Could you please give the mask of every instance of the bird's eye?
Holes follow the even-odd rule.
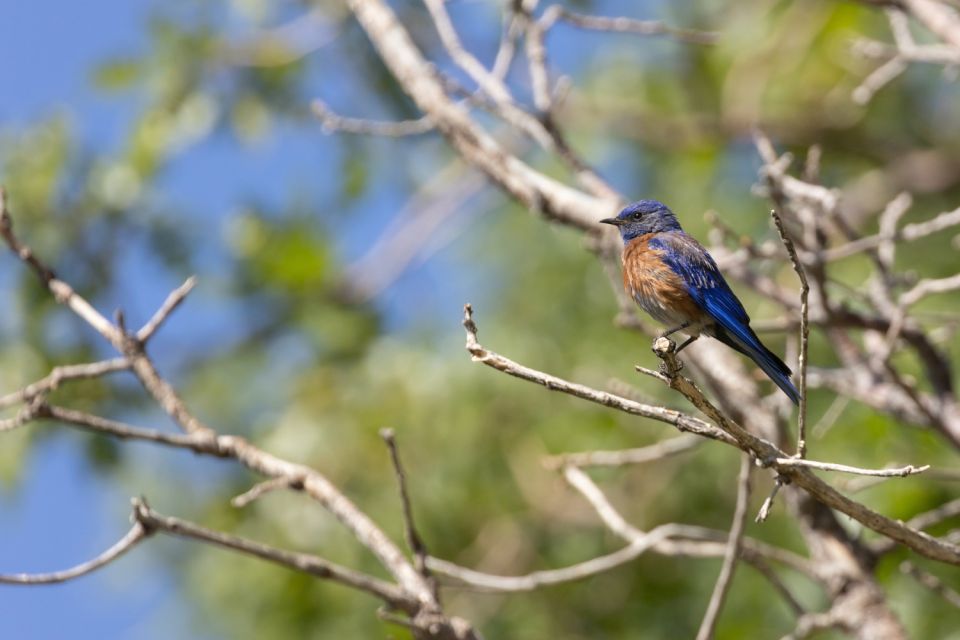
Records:
[[[635,220],[640,220],[641,218],[642,217],[640,212],[636,212],[632,214],[632,218]]]

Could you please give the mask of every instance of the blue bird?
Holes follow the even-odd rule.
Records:
[[[618,227],[624,244],[623,261],[623,278],[626,291],[644,311],[669,328],[660,334],[665,337],[681,330],[690,337],[678,347],[677,353],[704,334],[715,338],[753,360],[765,373],[795,404],[799,404],[800,394],[790,379],[791,371],[778,356],[765,347],[749,325],[750,319],[743,306],[728,285],[713,259],[701,244],[683,231],[674,213],[664,204],[655,200],[640,200],[625,207],[617,217],[604,219],[600,222]]]

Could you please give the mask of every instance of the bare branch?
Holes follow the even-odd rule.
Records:
[[[342,116],[334,112],[326,103],[319,99],[314,99],[311,103],[311,110],[318,119],[326,132],[341,132],[353,134],[382,136],[389,137],[401,137],[419,135],[435,130],[435,125],[428,115],[416,119],[393,122],[376,121]]]
[[[760,523],[765,522],[769,516],[769,515],[779,491],[784,484],[783,478],[778,475],[775,479],[771,492],[762,504],[755,519],[755,522]]]
[[[464,308],[464,318],[463,323],[467,336],[466,348],[470,353],[473,360],[518,378],[539,384],[551,390],[559,391],[631,414],[649,418],[672,425],[683,431],[731,443],[732,439],[718,429],[701,420],[676,411],[631,400],[564,380],[556,377],[521,365],[481,346],[477,339],[477,327],[473,320],[473,309],[468,303]]]
[[[935,0],[901,0],[904,7],[908,10],[923,24],[932,32],[954,48],[960,49],[960,20],[954,10]]]
[[[602,200],[574,189],[534,169],[507,151],[450,99],[443,86],[394,13],[382,0],[348,0],[348,5],[403,88],[423,112],[431,117],[452,146],[467,161],[479,169],[505,191],[526,207],[543,213],[556,221],[599,233],[598,217],[615,210],[619,203],[617,198],[607,195]],[[552,138],[547,134],[547,143],[552,145]]]
[[[288,489],[294,489],[298,490],[302,489],[303,479],[293,479],[286,477],[276,477],[258,483],[245,492],[234,497],[231,501],[231,505],[237,508],[244,508],[253,502],[266,494],[277,490]]]
[[[692,382],[679,374],[680,365],[674,352],[675,346],[669,339],[659,338],[654,344],[654,351],[664,364],[670,387],[680,392],[717,425],[734,438],[741,449],[751,453],[763,463],[768,464],[792,483],[800,487],[823,504],[848,515],[867,527],[929,558],[960,566],[960,546],[937,539],[873,511],[843,495],[811,473],[808,469],[800,465],[780,464],[778,460],[789,458],[770,442],[752,434],[722,413],[705,398],[702,393]]]
[[[798,458],[804,458],[806,454],[806,424],[807,402],[807,378],[809,327],[809,312],[808,299],[810,289],[805,272],[800,262],[793,242],[786,232],[780,213],[775,209],[771,209],[771,214],[779,234],[801,283],[800,304],[800,311],[801,317],[800,326],[799,383],[800,402],[798,419],[797,454]]]
[[[166,320],[169,316],[184,300],[194,287],[197,281],[196,276],[189,276],[182,285],[172,291],[161,306],[154,315],[137,333],[137,340],[142,343],[146,343]]]
[[[532,92],[536,108],[545,114],[550,114],[553,109],[553,97],[550,85],[545,42],[546,32],[549,28],[549,24],[546,20],[546,16],[540,20],[535,20],[527,14],[526,18],[526,55],[529,65]]]
[[[856,493],[865,490],[883,483],[889,480],[889,478],[881,477],[872,477],[866,476],[852,479],[843,483],[839,488],[846,493]],[[932,468],[925,472],[925,478],[929,480],[953,482],[960,481],[960,469]]]
[[[744,560],[750,562],[751,566],[765,577],[783,599],[795,616],[801,616],[805,614],[806,610],[786,585],[764,559],[758,558],[749,559],[744,556]]]
[[[613,553],[597,557],[587,561],[559,569],[538,571],[522,576],[497,576],[476,571],[433,557],[428,558],[427,566],[434,571],[453,578],[468,585],[496,592],[519,592],[532,591],[540,588],[583,579],[628,563],[643,554],[658,542],[664,540],[683,528],[678,525],[666,524],[655,528],[643,535],[635,542]]]
[[[647,534],[628,523],[612,505],[600,489],[586,473],[574,467],[564,467],[564,479],[585,497],[608,528],[619,537],[632,544],[640,542]],[[676,535],[670,539],[658,542],[655,546],[655,552],[664,555],[684,555],[700,557],[724,556],[729,538],[728,533],[702,527],[687,525],[675,525]],[[748,538],[742,538],[742,556],[753,565],[763,561],[777,561],[809,577],[815,577],[807,560],[785,550]]]
[[[918,467],[911,465],[898,468],[870,469],[861,468],[840,464],[801,459],[793,457],[776,458],[775,464],[778,469],[789,467],[801,467],[867,476],[884,477],[904,477],[921,473],[929,469],[931,465],[925,465]]]
[[[40,397],[34,399],[27,405],[22,407],[13,418],[0,420],[0,432],[8,431],[20,428],[35,419],[39,414],[43,403]]]
[[[625,540],[633,544],[643,539],[646,534],[628,523],[609,502],[606,497],[596,484],[579,468],[571,466],[563,467],[563,474],[566,481],[583,495],[595,510],[607,527],[614,533]]]
[[[629,544],[618,551],[560,569],[537,571],[521,576],[500,576],[472,570],[432,556],[427,559],[428,567],[435,572],[452,578],[469,587],[491,592],[522,592],[578,580],[610,570],[630,562],[649,550],[666,556],[723,557],[727,544],[713,539],[713,533],[721,537],[725,534],[701,528],[671,523],[657,527],[647,533],[642,533]],[[745,539],[742,552],[744,560],[755,566],[769,558],[787,561],[788,565],[810,576],[811,569],[805,565],[805,561],[779,549],[767,547],[761,543]],[[704,540],[706,534],[711,536]]]
[[[425,579],[433,581],[426,564],[426,559],[428,551],[416,528],[411,501],[409,495],[405,473],[400,458],[394,431],[388,428],[380,429],[380,435],[387,446],[396,478],[402,507],[403,518],[405,526],[405,535],[408,546],[414,555],[415,566]]]
[[[918,529],[924,529],[954,517],[960,516],[960,497],[951,501],[945,503],[934,509],[915,516],[909,520],[907,524],[912,527]]]
[[[920,281],[911,289],[903,294],[900,300],[900,305],[905,308],[915,304],[928,295],[950,292],[960,289],[960,273],[952,276],[936,279],[924,279]]]
[[[464,48],[446,10],[444,0],[424,0],[442,42],[454,62],[477,83],[481,91],[490,97],[495,105],[494,113],[506,122],[526,134],[544,149],[555,152],[574,172],[578,180],[597,196],[616,201],[618,197],[615,191],[592,169],[573,152],[551,120],[543,122],[518,106],[501,78],[489,71],[468,51]],[[529,16],[522,16],[528,30],[528,52],[531,58],[532,71],[537,85],[537,101],[549,110],[550,96],[545,61],[545,48],[536,46],[542,42],[542,34]]]
[[[852,98],[857,104],[865,105],[883,88],[902,74],[908,67],[907,60],[898,53],[882,64],[867,76],[852,92]]]
[[[741,462],[738,483],[737,500],[732,525],[722,566],[705,614],[697,634],[697,640],[707,640],[713,638],[717,620],[722,609],[731,584],[739,555],[745,527],[750,495],[750,475],[752,468],[752,461],[749,455],[741,453]]]
[[[840,627],[841,623],[833,610],[826,613],[808,613],[801,616],[798,620],[794,631],[782,637],[781,640],[803,640],[816,632]]]
[[[62,583],[90,573],[112,562],[117,559],[146,538],[149,534],[148,530],[139,522],[135,522],[129,531],[117,542],[108,549],[93,559],[66,570],[51,573],[33,574],[0,574],[0,584],[42,585],[47,584]]]
[[[51,406],[43,406],[41,416],[122,438],[139,439],[189,449],[199,453],[220,457],[233,458],[247,467],[272,478],[282,478],[284,483],[294,489],[301,489],[333,513],[355,536],[362,544],[372,551],[408,593],[426,603],[432,603],[430,590],[399,550],[377,526],[324,476],[311,468],[289,462],[268,454],[239,437],[222,435],[210,439],[192,435],[170,434],[133,427],[118,422],[72,410]]]
[[[709,45],[716,44],[719,39],[719,33],[671,27],[660,21],[648,20],[638,20],[625,17],[610,17],[586,15],[570,11],[560,5],[553,5],[544,13],[544,21],[550,16],[552,20],[559,20],[579,28],[594,30],[636,34],[645,36],[654,35],[667,35],[677,40],[694,44]]]
[[[182,519],[163,515],[153,510],[142,499],[133,499],[135,521],[150,532],[157,531],[210,544],[242,553],[321,578],[328,579],[371,594],[399,609],[410,613],[418,611],[418,603],[397,586],[312,555],[287,551],[244,538],[212,530]]]
[[[222,45],[222,54],[231,64],[256,67],[276,67],[290,64],[305,57],[331,42],[336,35],[335,25],[322,8],[315,8],[281,25],[260,31],[238,42],[230,42]]]
[[[503,82],[488,70],[468,51],[464,48],[447,12],[443,0],[423,0],[429,11],[438,34],[451,59],[488,95],[500,106],[513,105],[513,99]]]
[[[0,187],[0,235],[13,253],[33,271],[58,302],[67,306],[116,347],[121,351],[123,337],[115,326],[95,309],[84,299],[76,294],[70,286],[57,278],[53,271],[39,260],[28,246],[22,244],[14,234],[12,218],[9,213],[6,192]]]
[[[21,403],[28,402],[35,398],[56,390],[62,382],[83,379],[88,379],[100,377],[110,373],[127,370],[131,366],[126,358],[116,358],[110,360],[81,364],[57,366],[45,377],[15,392],[0,397],[0,410]]]
[[[901,572],[913,578],[920,584],[933,592],[955,607],[960,608],[960,594],[949,587],[934,575],[922,570],[912,563],[908,561],[903,561],[899,567]]]
[[[960,225],[960,208],[949,211],[943,212],[926,222],[907,224],[897,232],[894,239],[898,241],[911,242],[926,237],[955,226]],[[878,247],[887,239],[882,233],[857,239],[837,247],[826,249],[822,256],[823,260],[829,262],[852,256]]]
[[[250,469],[269,477],[286,477],[292,482],[302,478],[304,491],[326,508],[350,530],[360,543],[370,550],[410,596],[420,601],[428,611],[436,612],[438,607],[429,585],[407,560],[399,549],[374,522],[323,475],[317,471],[273,456],[236,436],[219,436],[191,413],[170,384],[159,375],[144,349],[143,343],[106,319],[65,283],[57,279],[50,270],[37,259],[29,248],[21,244],[13,233],[5,198],[0,192],[0,235],[17,255],[30,266],[55,297],[93,327],[130,360],[132,368],[144,387],[170,416],[187,431],[187,436],[177,436],[137,429],[105,419],[63,409],[45,408],[46,416],[120,437],[137,438],[191,449],[199,453],[232,458]]]
[[[175,391],[160,375],[144,351],[144,344],[107,319],[65,282],[57,278],[52,270],[40,261],[29,247],[21,243],[15,235],[4,192],[0,191],[0,235],[9,247],[23,262],[29,266],[58,302],[67,306],[77,315],[110,342],[116,350],[125,356],[142,385],[160,405],[187,433],[211,438],[213,431],[190,413],[183,401]]]
[[[649,446],[631,449],[608,451],[596,450],[579,453],[568,453],[550,457],[545,460],[545,464],[550,468],[560,468],[566,466],[582,467],[599,466],[623,466],[633,464],[642,464],[660,460],[691,450],[704,442],[703,438],[690,434],[667,439]]]
[[[156,430],[139,428],[120,422],[79,411],[43,403],[38,409],[36,417],[54,420],[92,432],[105,434],[122,439],[139,440],[192,450],[198,453],[205,453],[217,456],[224,455],[218,448],[216,442],[206,438],[176,433],[166,433]]]
[[[895,46],[872,40],[866,39],[853,42],[852,51],[867,58],[886,60],[898,56],[910,62],[915,63],[942,65],[954,65],[960,63],[960,50],[947,45],[939,44],[920,45],[915,43],[910,47],[905,47],[899,44]]]
[[[838,191],[814,184],[808,183],[793,177],[786,173],[787,168],[791,159],[790,155],[778,156],[769,138],[760,131],[755,131],[754,142],[765,164],[762,170],[763,174],[774,182],[786,197],[802,202],[813,203],[829,215],[835,213],[839,205],[840,196]]]

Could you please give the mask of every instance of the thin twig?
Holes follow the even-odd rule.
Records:
[[[283,489],[302,489],[303,479],[293,479],[281,476],[269,479],[262,482],[258,483],[245,492],[236,496],[231,499],[231,505],[237,508],[244,508],[267,493]]]
[[[769,565],[766,560],[758,557],[753,559],[750,563],[751,566],[764,576],[777,591],[795,616],[803,616],[807,611],[804,607],[777,574]],[[745,556],[744,560],[748,560]]]
[[[628,523],[609,501],[605,495],[591,478],[581,470],[571,467],[564,467],[564,479],[587,500],[607,527],[619,537],[632,544],[640,542],[647,534]],[[664,555],[694,555],[704,557],[723,556],[726,552],[726,545],[729,540],[728,533],[702,527],[687,525],[676,525],[674,538],[656,543],[654,551]],[[742,542],[743,558],[753,564],[758,560],[775,561],[783,564],[805,575],[812,577],[811,568],[806,560],[788,551],[748,538],[743,538]],[[693,544],[723,543],[716,547],[701,546],[695,549],[685,543]]]
[[[197,280],[196,276],[191,276],[186,279],[184,283],[170,293],[161,306],[153,316],[137,333],[137,339],[142,343],[146,343],[166,320],[171,313],[183,302],[186,297],[192,290],[196,284]]]
[[[333,17],[322,7],[316,7],[286,23],[267,29],[258,30],[254,34],[239,41],[224,43],[219,52],[229,63],[241,66],[262,67],[277,67],[291,64],[309,55],[334,40],[338,31]]]
[[[632,561],[647,551],[658,542],[667,539],[677,531],[678,525],[669,524],[656,527],[633,543],[615,552],[593,558],[587,561],[559,569],[538,571],[521,576],[497,576],[476,571],[430,556],[427,563],[429,569],[456,579],[471,586],[498,592],[520,592],[531,591],[544,587],[583,579],[604,572]]]
[[[267,561],[321,578],[332,580],[353,588],[367,592],[404,611],[415,612],[418,608],[417,603],[398,586],[312,555],[287,551],[241,537],[212,530],[182,519],[163,515],[153,510],[142,499],[133,499],[135,521],[151,532],[161,532],[210,544],[260,558]]]
[[[823,437],[834,425],[848,407],[851,400],[848,396],[842,395],[838,395],[813,427],[812,432],[813,436],[817,438]]]
[[[931,465],[924,465],[917,467],[910,465],[898,468],[870,469],[854,467],[841,464],[816,461],[789,457],[775,459],[775,463],[779,468],[790,467],[802,467],[821,470],[839,472],[865,476],[886,477],[904,477],[921,473],[929,469]]]
[[[761,506],[755,519],[755,522],[761,523],[766,521],[772,509],[775,499],[784,483],[783,479],[779,475],[774,479],[774,484],[770,493]]]
[[[550,85],[545,38],[549,25],[542,20],[534,20],[532,16],[526,15],[525,25],[526,35],[526,56],[528,60],[531,86],[535,107],[549,118],[553,110],[553,97]]]
[[[122,371],[129,369],[131,363],[125,358],[117,358],[85,364],[63,365],[53,368],[47,376],[12,393],[0,397],[0,410],[24,402],[28,402],[38,396],[46,394],[57,389],[61,383],[72,380],[96,378],[110,373]]]
[[[567,381],[522,365],[496,353],[485,349],[478,341],[477,336],[478,330],[473,318],[472,306],[468,304],[464,307],[463,325],[466,331],[466,348],[474,360],[512,376],[542,385],[548,389],[558,391],[631,414],[642,416],[672,425],[683,431],[731,443],[732,439],[717,428],[704,421],[681,412],[634,401],[605,392]]]
[[[12,220],[7,205],[5,193],[0,189],[0,235],[10,249],[32,270],[58,302],[65,305],[101,335],[130,362],[130,367],[143,386],[163,409],[186,433],[203,437],[212,437],[213,431],[190,412],[183,401],[170,384],[160,376],[153,363],[146,355],[143,342],[130,335],[121,327],[107,319],[84,298],[75,292],[69,284],[57,278],[54,272],[36,256],[29,246],[22,243],[14,233]]]
[[[925,279],[921,280],[911,289],[903,294],[900,300],[900,305],[905,308],[915,304],[928,295],[950,292],[960,289],[960,273],[955,275],[938,279]]]
[[[932,218],[923,222],[907,224],[899,230],[894,237],[895,241],[911,242],[953,227],[960,225],[960,208],[943,212]],[[837,247],[826,249],[821,256],[825,262],[831,262],[875,249],[888,239],[882,233],[853,240]]]
[[[880,90],[902,74],[908,67],[907,59],[899,54],[896,54],[869,74],[852,92],[852,100],[860,105],[866,105],[874,96]]]
[[[798,364],[800,402],[799,403],[797,446],[796,450],[798,458],[805,458],[806,452],[807,379],[809,331],[809,313],[808,298],[810,289],[805,272],[800,262],[793,242],[786,231],[780,214],[775,207],[770,212],[781,239],[787,251],[794,269],[801,283],[800,302],[800,350]]]
[[[408,490],[406,476],[400,457],[394,430],[389,428],[384,428],[379,431],[381,437],[387,446],[397,482],[401,503],[407,544],[414,556],[414,564],[418,571],[427,579],[432,581],[432,577],[426,565],[426,559],[428,551],[416,528],[412,505]]]
[[[319,99],[314,99],[311,103],[311,109],[313,113],[320,121],[323,128],[326,132],[341,132],[353,134],[392,137],[401,137],[419,135],[433,131],[436,127],[433,121],[428,115],[416,119],[393,122],[378,121],[341,116],[333,111],[326,103]]]
[[[960,497],[951,501],[945,503],[936,508],[913,517],[906,523],[911,527],[922,530],[951,518],[960,516]]]
[[[797,621],[794,631],[782,637],[781,640],[804,640],[816,632],[839,627],[841,624],[836,612],[832,609],[826,613],[814,612],[807,613],[801,616]]]
[[[917,582],[942,598],[947,602],[955,607],[960,608],[960,594],[945,584],[937,577],[932,574],[922,570],[912,563],[908,561],[903,561],[899,568],[901,572],[915,579]]]
[[[647,534],[628,523],[612,505],[597,485],[581,469],[571,466],[563,467],[563,475],[568,484],[581,493],[592,506],[606,526],[614,533],[628,542],[633,543],[643,540]]]
[[[0,420],[0,432],[8,431],[20,428],[29,423],[39,416],[43,405],[43,401],[42,397],[36,397],[28,405],[21,407],[15,416],[11,418]]]
[[[713,638],[716,624],[730,588],[741,546],[745,527],[751,489],[750,476],[752,469],[752,461],[749,455],[744,453],[741,457],[741,462],[738,483],[737,500],[732,525],[722,566],[705,614],[696,637],[699,640],[708,640]]]
[[[665,440],[649,446],[629,449],[608,451],[598,450],[583,452],[562,454],[546,458],[545,463],[548,468],[560,468],[566,466],[584,467],[597,466],[621,466],[635,464],[642,464],[660,460],[691,450],[704,442],[702,438],[691,434],[687,434]]]
[[[642,533],[629,544],[618,551],[583,562],[558,569],[537,571],[521,576],[500,576],[473,570],[432,556],[427,558],[428,566],[435,572],[452,578],[474,589],[495,592],[507,592],[530,591],[540,588],[583,579],[629,563],[649,550],[667,556],[704,557],[722,557],[726,550],[727,533],[686,525],[672,523],[659,526],[647,533]],[[769,560],[782,561],[807,576],[814,577],[807,561],[781,549],[773,548],[745,537],[742,551],[743,559],[754,566]]]
[[[0,574],[0,584],[42,585],[65,582],[90,573],[114,561],[142,541],[150,534],[141,522],[135,522],[129,531],[118,541],[108,549],[93,559],[66,570],[56,572],[31,574],[24,573],[18,574]]]
[[[560,20],[578,28],[602,31],[628,33],[646,36],[667,35],[679,41],[695,44],[708,45],[716,44],[719,39],[719,33],[671,27],[660,21],[631,19],[626,17],[611,17],[587,15],[573,12],[559,5],[552,5],[544,14],[545,18],[552,13],[555,20]]]
[[[549,120],[543,121],[518,106],[503,80],[485,67],[464,47],[447,11],[443,0],[424,0],[440,39],[454,63],[476,82],[481,92],[489,96],[495,105],[494,113],[506,123],[524,133],[544,149],[555,153],[572,169],[578,180],[596,196],[615,201],[619,198],[611,186],[573,152],[558,129]],[[541,55],[545,58],[545,50],[536,51],[536,36],[534,36],[532,65],[542,64]],[[535,72],[538,76],[537,82],[546,84],[546,68],[542,66],[542,75],[539,68]]]
[[[903,6],[931,31],[955,49],[960,49],[960,19],[953,8],[935,0],[901,0]]]
[[[190,435],[177,433],[167,433],[156,430],[142,428],[80,411],[43,403],[37,413],[37,418],[54,420],[92,432],[105,434],[122,439],[139,440],[176,447],[189,449],[199,453],[206,453],[219,456],[223,455],[215,441]]]

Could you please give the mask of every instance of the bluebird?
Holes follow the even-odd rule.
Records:
[[[625,207],[617,217],[604,219],[599,222],[616,226],[619,230],[624,244],[623,261],[623,280],[626,291],[644,311],[668,328],[660,334],[665,337],[681,330],[689,336],[677,349],[677,353],[704,334],[715,338],[754,361],[765,373],[795,404],[799,404],[799,393],[790,378],[791,371],[778,356],[765,347],[749,325],[750,319],[742,304],[726,282],[714,260],[700,243],[683,231],[675,215],[667,206],[656,200],[640,200]]]

